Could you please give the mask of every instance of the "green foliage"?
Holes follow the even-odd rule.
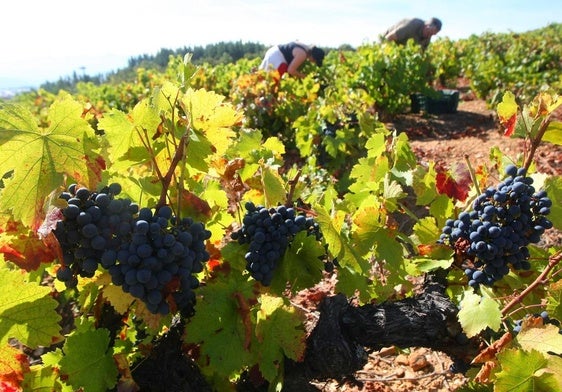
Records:
[[[0,316],[2,320],[0,328],[0,344],[4,345],[8,343],[9,339],[16,339],[20,342],[30,347],[47,346],[52,344],[61,339],[59,323],[61,318],[56,312],[57,302],[50,296],[51,290],[46,287],[37,285],[33,282],[26,281],[26,277],[20,270],[9,269],[3,264],[0,268],[0,280],[5,288],[18,288],[18,290],[7,289],[0,291]]]
[[[0,104],[0,156],[0,173],[13,172],[13,176],[5,182],[0,207],[4,211],[10,211],[16,220],[20,220],[28,226],[38,227],[43,216],[43,204],[48,195],[64,182],[64,176],[70,176],[87,185],[95,184],[99,177],[100,163],[95,153],[98,143],[94,136],[94,131],[81,116],[83,107],[70,96],[64,96],[51,105],[47,119],[49,125],[44,128],[38,127],[32,113],[19,106],[8,103]]]
[[[48,232],[56,224],[60,189],[74,182],[94,189],[105,183],[120,182],[124,194],[142,206],[170,205],[177,216],[198,218],[213,233],[207,245],[212,260],[198,276],[203,285],[196,289],[196,314],[185,320],[184,341],[197,348],[199,365],[207,379],[222,387],[233,383],[244,372],[256,367],[271,385],[283,384],[283,359],[302,360],[305,348],[304,318],[286,296],[313,286],[322,279],[325,262],[336,264],[337,290],[363,304],[396,300],[413,295],[413,281],[430,271],[446,270],[450,299],[461,307],[458,317],[465,333],[484,344],[497,338],[492,332],[506,332],[512,322],[539,307],[550,310],[553,318],[561,319],[560,274],[550,259],[561,249],[530,246],[532,270],[510,272],[498,285],[477,291],[465,289],[467,279],[452,249],[435,243],[446,220],[469,208],[480,186],[494,182],[506,165],[517,160],[495,149],[489,161],[471,162],[476,167],[455,169],[474,174],[468,184],[455,181],[457,170],[433,163],[419,164],[406,135],[386,128],[381,118],[406,111],[411,94],[471,73],[473,87],[486,97],[496,88],[515,91],[503,97],[497,111],[508,137],[521,137],[535,146],[543,142],[559,144],[560,123],[549,118],[562,101],[554,92],[542,92],[533,102],[526,99],[549,79],[528,78],[523,68],[516,73],[525,86],[514,86],[511,74],[504,73],[532,40],[522,39],[509,53],[514,35],[453,42],[439,39],[426,54],[413,45],[367,44],[355,50],[348,48],[328,52],[323,69],[308,65],[306,78],[300,79],[252,70],[257,59],[243,59],[214,67],[205,62],[196,67],[188,58],[168,54],[166,70],[136,68],[135,81],[110,84],[78,83],[75,97],[61,91],[57,96],[41,91],[0,104],[0,172],[5,180],[0,192],[0,249],[3,254],[2,281],[21,289],[0,294],[1,332],[2,343],[13,337],[30,346],[49,345],[60,340],[56,307],[74,305],[79,326],[66,335],[62,347],[50,347],[41,364],[28,369],[21,365],[25,386],[63,390],[102,390],[114,387],[119,374],[124,378],[131,366],[149,354],[150,344],[169,327],[171,318],[151,314],[129,294],[112,284],[107,271],[100,270],[93,278],[81,278],[77,290],[67,290],[53,279],[63,259]],[[290,204],[317,221],[323,237],[297,234],[280,263],[270,287],[262,287],[247,274],[244,256],[248,247],[231,240],[230,235],[241,223],[245,201],[271,206]],[[548,367],[561,365],[549,352],[560,353],[560,343],[550,326],[521,332],[516,346],[503,348],[498,357],[498,372],[490,376],[504,391],[532,385],[553,388],[558,381]],[[554,227],[561,230],[562,182],[535,171],[531,151],[525,164],[536,185],[546,190],[553,203],[551,216]],[[31,234],[42,234],[41,250],[53,253],[34,274],[19,272]],[[122,321],[115,335],[100,323],[100,308],[111,304]],[[535,68],[547,69],[557,56],[549,54],[543,52],[528,61]],[[467,198],[449,194],[442,188],[443,177],[466,192]],[[2,362],[22,364],[13,350],[2,350]],[[508,299],[531,287],[512,310]],[[522,366],[528,361],[533,364],[531,372]]]
[[[545,85],[557,90],[561,87],[559,70],[562,59],[562,24],[552,24],[544,28],[522,34],[511,33],[507,34],[497,34],[487,33],[480,36],[472,36],[465,41],[459,42],[461,56],[457,58],[462,66],[462,74],[469,80],[474,91],[479,97],[487,99],[492,103],[498,103],[502,93],[506,91],[511,91],[523,101],[530,101]]]
[[[497,373],[494,391],[527,391],[531,390],[536,391],[548,391],[557,390],[560,386],[555,377],[552,370],[548,371],[548,363],[546,358],[537,351],[506,350],[500,354],[500,359],[502,366],[501,371]]]

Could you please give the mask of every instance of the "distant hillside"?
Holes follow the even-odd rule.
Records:
[[[268,47],[260,43],[235,41],[237,42],[221,42],[204,46],[184,47],[173,50],[171,49],[163,48],[154,55],[145,54],[130,58],[126,67],[113,72],[93,76],[89,75],[79,75],[75,72],[72,76],[61,78],[55,82],[47,82],[39,86],[43,89],[55,93],[62,89],[72,92],[75,86],[78,82],[91,82],[95,84],[102,84],[110,80],[115,81],[129,80],[134,77],[136,67],[142,67],[152,69],[157,69],[163,71],[167,67],[170,56],[184,55],[188,53],[192,53],[192,63],[197,64],[208,63],[213,65],[234,62],[242,58],[249,58],[262,57]]]

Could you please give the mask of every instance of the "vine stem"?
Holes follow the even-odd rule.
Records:
[[[302,169],[299,169],[295,175],[294,178],[289,181],[290,188],[288,193],[287,196],[287,203],[292,204],[294,192],[302,171]]]
[[[170,185],[176,168],[180,161],[183,159],[185,148],[187,144],[188,130],[182,136],[179,142],[176,150],[173,157],[169,168],[167,172],[161,181],[162,183],[162,189],[158,203],[157,208],[161,206],[166,204],[167,192]]]
[[[470,174],[471,179],[475,187],[477,194],[479,194],[481,193],[477,178],[476,177],[475,173],[470,161],[469,156],[468,154],[465,154],[464,157],[465,160]]]
[[[559,251],[549,257],[549,261],[547,266],[541,274],[537,277],[533,283],[532,283],[516,297],[512,300],[503,308],[501,312],[504,317],[510,309],[522,301],[525,296],[526,296],[538,286],[544,283],[547,277],[550,272],[562,259],[562,251]]]
[[[547,115],[542,121],[536,136],[530,140],[531,145],[530,147],[529,154],[526,158],[524,163],[524,167],[527,172],[532,163],[533,158],[547,129],[550,123],[550,115]]]

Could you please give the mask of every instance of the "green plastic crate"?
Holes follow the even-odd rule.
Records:
[[[459,90],[442,89],[444,90],[436,90],[435,94],[427,95],[416,93],[411,95],[411,112],[414,113],[424,112],[432,114],[456,113],[457,111],[459,100]]]

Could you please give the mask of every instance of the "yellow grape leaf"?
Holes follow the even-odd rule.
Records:
[[[224,102],[225,97],[221,95],[201,89],[197,90],[189,89],[183,97],[181,101],[185,111],[190,114],[193,122],[193,126],[199,131],[204,133],[205,137],[209,140],[215,149],[217,155],[222,157],[232,142],[236,134],[231,128],[242,120],[242,113],[237,112],[230,104]]]
[[[527,328],[523,328],[517,336],[517,341],[521,346],[524,349],[528,351],[533,350],[546,354],[550,352],[557,354],[562,354],[562,336],[559,332],[559,328],[551,324],[547,324],[539,327]]]
[[[17,105],[8,103],[0,103],[0,176],[13,170],[13,176],[5,181],[5,188],[0,199],[0,210],[11,211],[15,219],[31,227],[38,228],[44,216],[43,209],[44,200],[49,194],[63,183],[65,175],[80,183],[93,188],[99,182],[104,162],[91,151],[98,149],[94,131],[86,120],[82,118],[83,106],[68,95],[63,95],[50,106],[47,118],[48,126],[42,129],[37,125],[31,112]]]
[[[527,105],[530,115],[534,118],[542,117],[549,115],[559,107],[562,103],[562,96],[558,96],[558,94],[553,95],[549,93],[545,92],[541,92],[536,96],[535,96],[531,103]]]
[[[18,386],[24,378],[24,375],[30,371],[28,357],[23,352],[13,347],[9,346],[7,342],[2,343],[4,344],[0,344],[0,387],[3,381],[13,386]]]
[[[470,291],[466,291],[463,298],[460,303],[461,310],[459,311],[458,316],[459,321],[464,331],[468,337],[473,337],[488,327],[495,331],[499,330],[501,323],[501,312],[498,303],[489,298],[482,297]]]
[[[497,111],[500,121],[504,123],[508,122],[511,118],[517,114],[518,106],[515,99],[515,95],[511,92],[506,92],[503,97],[502,101],[497,105]]]
[[[263,144],[263,148],[272,152],[276,157],[281,158],[282,156],[285,152],[285,147],[283,143],[276,137],[268,137]]]
[[[547,366],[549,370],[550,370],[557,381],[559,386],[562,387],[562,359],[558,356],[553,355],[549,355],[547,359],[548,359],[548,364]]]
[[[28,282],[24,279],[26,275],[19,270],[11,270],[5,267],[0,267],[0,280],[4,288],[0,292],[0,342],[6,342],[11,338],[15,338],[29,347],[48,346],[61,340],[59,323],[61,318],[56,312],[58,302],[52,298],[50,294],[51,290],[47,287],[41,286],[34,282]]]
[[[498,360],[502,370],[496,373],[497,380],[494,384],[494,392],[516,392],[539,391],[547,392],[560,390],[560,386],[553,374],[552,370],[548,368],[548,361],[542,354],[535,350],[529,351],[518,349],[510,349],[502,351],[498,356]]]
[[[297,362],[301,360],[304,355],[306,335],[300,319],[294,308],[285,305],[283,298],[266,295],[260,297],[260,307],[257,315],[256,336],[261,344],[259,365],[261,373],[269,381],[275,380],[279,373],[279,368],[278,364],[282,362],[285,356]]]
[[[102,296],[112,305],[116,312],[120,314],[125,314],[129,309],[135,298],[129,294],[124,292],[120,287],[113,285],[109,285],[103,288]]]
[[[558,145],[562,145],[562,122],[556,121],[552,121],[548,126],[542,138],[542,140]]]

